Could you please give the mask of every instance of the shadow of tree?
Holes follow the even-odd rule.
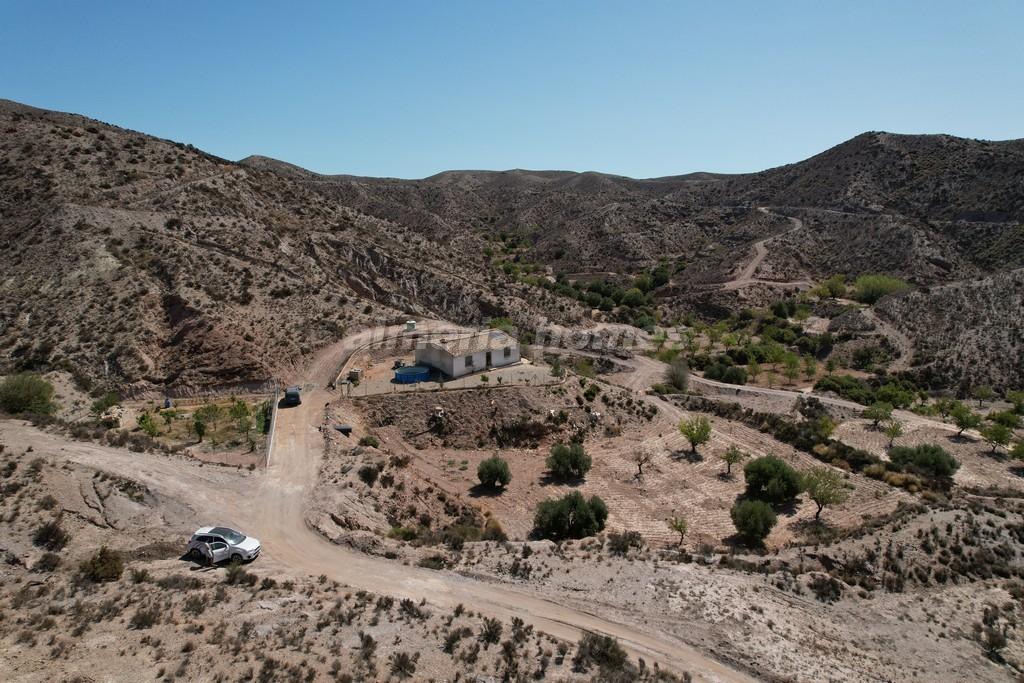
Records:
[[[506,491],[505,487],[497,486],[492,487],[482,484],[477,484],[469,489],[469,496],[475,498],[493,498],[501,496]]]

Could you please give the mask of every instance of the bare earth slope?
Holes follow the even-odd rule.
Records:
[[[506,283],[499,299],[491,292],[501,275],[474,265],[478,256],[461,257],[457,246],[426,240],[391,222],[361,214],[279,175],[237,165],[185,146],[74,116],[0,102],[0,255],[5,265],[0,278],[0,350],[9,369],[61,366],[71,368],[85,384],[100,382],[125,389],[158,386],[187,387],[270,378],[355,325],[434,313],[465,322],[479,322],[483,316],[542,312],[552,319],[574,315],[571,307],[550,310],[524,286]]]
[[[273,379],[348,330],[412,316],[441,317],[466,324],[504,315],[529,328],[540,318],[578,325],[589,312],[575,300],[536,286],[539,277],[598,272],[619,282],[663,263],[672,279],[653,292],[653,306],[664,319],[764,305],[836,273],[886,272],[923,287],[979,280],[1024,264],[1023,142],[867,133],[800,163],[746,175],[696,174],[641,180],[590,172],[540,171],[450,171],[417,181],[324,175],[260,156],[233,163],[192,148],[80,117],[0,101],[0,284],[0,370],[68,368],[84,386],[103,385],[129,392],[164,387],[182,389]],[[533,284],[501,271],[492,255],[498,245],[516,245],[502,256],[532,269]],[[938,332],[938,298],[922,296],[918,337]],[[1010,337],[1019,334],[1021,315],[1010,305],[1006,319]],[[754,277],[736,278],[754,254]],[[1002,367],[992,383],[1008,381]],[[953,381],[966,381],[953,367]]]

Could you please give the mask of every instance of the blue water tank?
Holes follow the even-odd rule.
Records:
[[[394,378],[395,383],[405,384],[409,384],[428,381],[430,377],[430,368],[423,366],[409,366],[395,369]]]

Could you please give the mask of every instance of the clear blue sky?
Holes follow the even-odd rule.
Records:
[[[326,173],[422,177],[446,169],[548,168],[603,171],[645,178],[701,170],[728,172],[751,171],[802,159],[866,130],[938,132],[988,139],[1024,138],[1024,1],[945,1],[605,2],[599,0],[358,2],[53,2],[46,0],[0,1],[0,97],[82,114],[163,137],[183,141],[231,159],[262,153]]]

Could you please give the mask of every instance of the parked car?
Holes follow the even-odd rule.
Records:
[[[301,389],[299,386],[293,386],[286,388],[282,405],[289,406],[297,406],[301,404],[301,399],[300,395]]]
[[[238,562],[255,560],[261,552],[261,545],[258,539],[247,536],[233,529],[225,527],[204,527],[197,530],[192,536],[185,552],[189,558],[198,561],[202,560],[205,554],[201,544],[208,544],[214,556],[214,562],[229,560]]]

